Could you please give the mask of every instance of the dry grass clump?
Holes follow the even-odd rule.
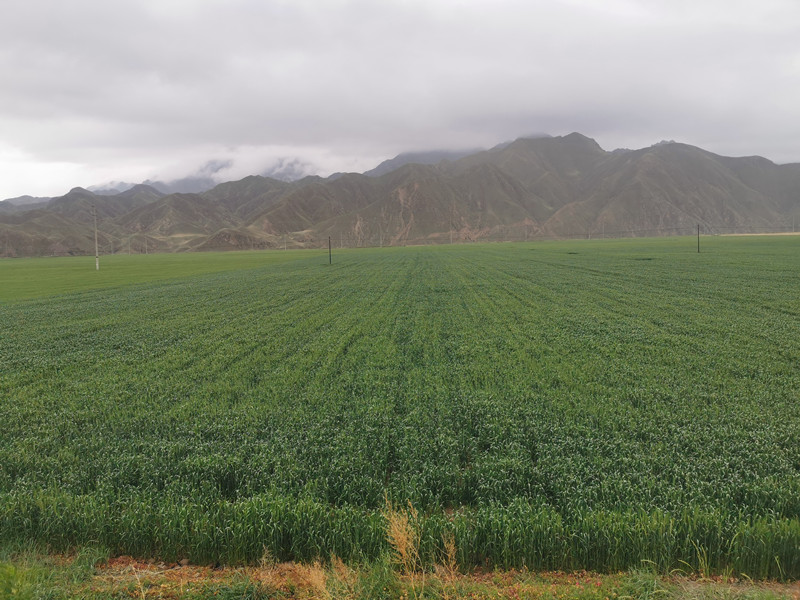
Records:
[[[443,546],[442,562],[435,566],[435,570],[438,576],[445,582],[451,582],[455,580],[458,574],[458,567],[456,553],[455,535],[452,531],[444,532],[442,540]]]
[[[328,589],[328,575],[322,564],[318,560],[308,564],[300,563],[273,563],[263,562],[259,569],[253,573],[251,577],[267,588],[277,590],[293,598],[301,598],[309,600],[331,600],[332,597]]]
[[[266,550],[264,555],[259,562],[259,567],[254,573],[252,577],[267,588],[279,591],[291,598],[301,598],[309,600],[354,600],[361,597],[360,588],[362,573],[344,563],[339,557],[333,555],[329,565],[325,565],[319,560],[308,563],[277,563]]]
[[[396,509],[388,499],[383,514],[387,523],[386,528],[387,538],[392,548],[392,560],[400,569],[402,575],[412,575],[419,572],[423,572],[419,549],[419,515],[409,500],[407,509]]]

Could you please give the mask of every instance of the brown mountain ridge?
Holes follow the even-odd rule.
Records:
[[[221,184],[203,193],[166,194],[144,184],[118,194],[102,195],[77,187],[64,196],[29,204],[0,202],[0,253],[4,256],[88,254],[94,251],[93,213],[97,215],[101,253],[123,252],[211,250],[326,246],[329,236],[334,244],[349,247],[579,237],[689,234],[699,225],[705,233],[792,231],[800,217],[800,164],[778,165],[762,157],[723,157],[693,146],[671,142],[636,150],[605,151],[589,137],[576,133],[561,137],[522,138],[489,150],[467,154],[441,153],[441,161],[430,164],[436,154],[404,154],[364,174],[338,174],[329,178],[309,177],[291,183],[257,175]],[[408,161],[423,155],[427,165]]]

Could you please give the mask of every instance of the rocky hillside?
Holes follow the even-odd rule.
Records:
[[[330,236],[337,246],[366,246],[538,239],[542,238],[689,234],[699,224],[705,233],[788,231],[800,223],[800,164],[777,165],[761,157],[734,158],[719,156],[696,147],[669,142],[638,150],[605,151],[592,139],[576,133],[561,137],[522,138],[491,150],[469,153],[403,154],[364,174],[338,174],[329,178],[309,177],[293,182],[256,176],[222,184],[204,193],[165,193],[144,184],[118,194],[97,194],[78,187],[59,198],[14,200],[0,203],[0,253],[5,256],[84,254],[94,252],[94,218],[96,214],[102,252],[213,250],[285,247],[322,247]]]

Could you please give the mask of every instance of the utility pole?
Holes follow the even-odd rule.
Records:
[[[700,224],[697,224],[697,252],[700,253]]]
[[[96,209],[94,204],[92,204],[94,224],[94,234],[95,250],[95,254],[96,270],[100,271],[99,270],[99,262],[98,241],[97,224],[96,213]]]
[[[451,204],[451,208],[450,229],[450,244],[454,243],[453,242],[453,232],[455,212],[454,201],[452,201]]]

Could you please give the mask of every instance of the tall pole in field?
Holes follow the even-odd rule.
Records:
[[[331,237],[329,236],[328,244],[329,250],[329,264],[332,264],[332,258],[331,241]]]
[[[453,232],[455,216],[454,214],[455,212],[454,201],[451,201],[451,205],[450,226],[450,244],[454,243],[453,242]]]
[[[96,266],[96,270],[99,270],[99,263],[98,240],[97,228],[96,209],[94,203],[92,206],[93,211],[94,227],[95,256]]]
[[[701,225],[697,224],[697,252],[700,253],[700,226]]]

